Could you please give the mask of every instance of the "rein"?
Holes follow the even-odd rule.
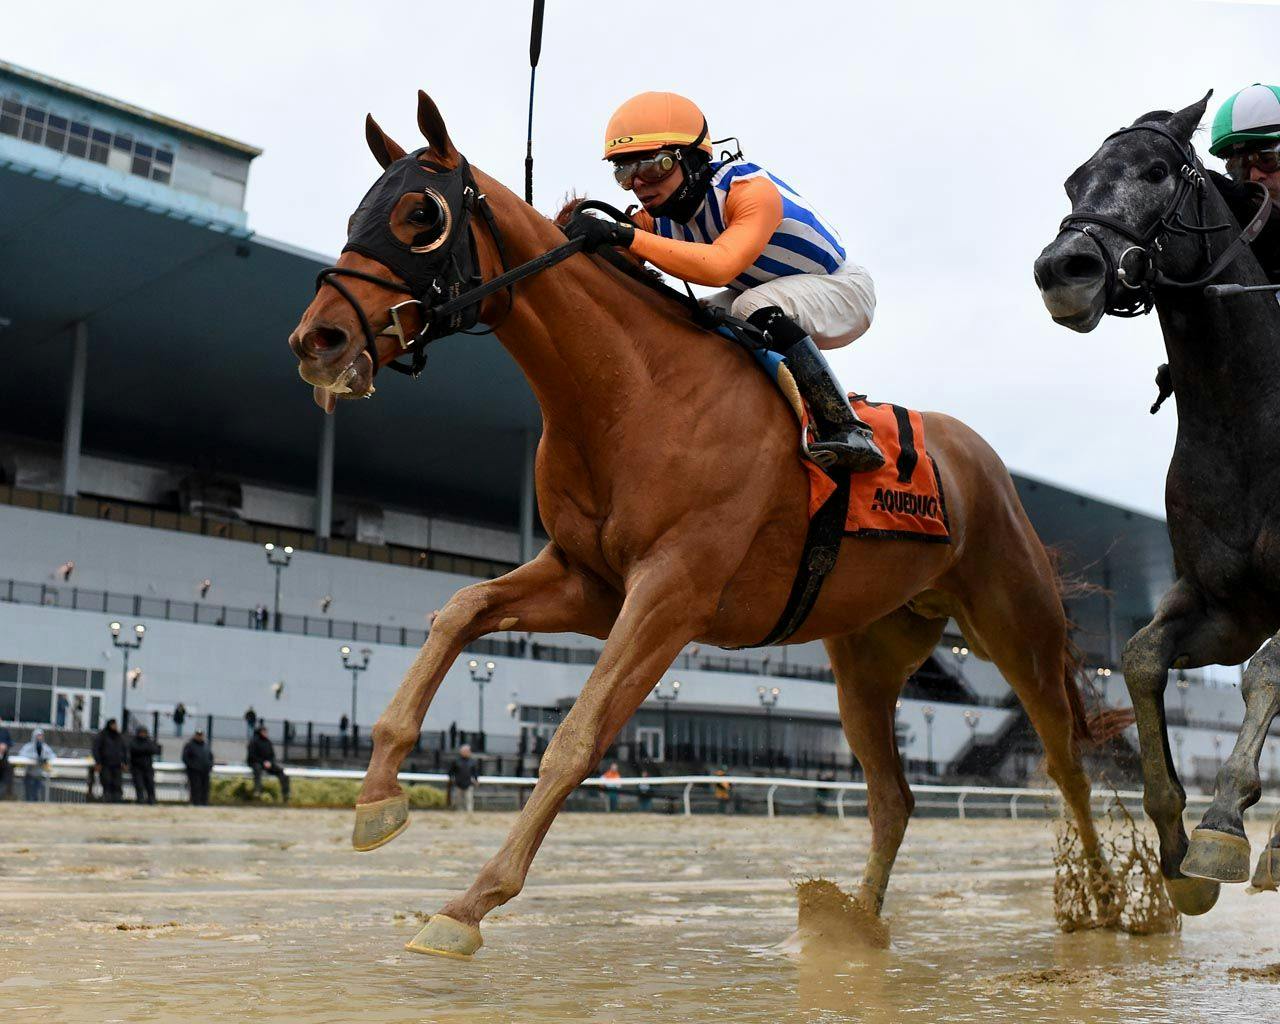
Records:
[[[1264,187],[1258,186],[1263,202],[1251,220],[1215,259],[1209,236],[1232,228],[1230,223],[1211,225],[1205,223],[1205,195],[1208,183],[1193,149],[1157,123],[1144,123],[1123,128],[1109,136],[1106,141],[1131,132],[1148,131],[1172,141],[1183,161],[1173,196],[1150,228],[1142,234],[1123,221],[1106,215],[1087,212],[1070,214],[1060,222],[1060,231],[1075,231],[1089,238],[1101,253],[1106,269],[1107,313],[1121,317],[1135,317],[1149,313],[1155,304],[1154,288],[1189,289],[1202,288],[1214,281],[1233,260],[1258,237],[1270,216],[1272,204]],[[1198,235],[1207,269],[1192,281],[1171,278],[1159,267],[1159,256],[1163,251],[1162,240],[1171,235]],[[1116,260],[1098,235],[1094,225],[1110,229],[1132,243]],[[1183,218],[1183,208],[1190,197],[1195,196],[1195,224]],[[1204,291],[1208,297],[1235,293],[1221,286]],[[1126,267],[1126,259],[1136,252],[1139,264],[1132,271]]]

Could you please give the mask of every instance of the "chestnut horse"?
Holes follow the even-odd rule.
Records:
[[[497,579],[462,588],[441,610],[419,655],[372,732],[373,752],[358,802],[354,844],[363,851],[381,845],[407,827],[407,804],[396,778],[443,676],[467,643],[493,631],[576,632],[605,640],[601,656],[544,754],[537,783],[505,841],[468,889],[432,917],[408,949],[469,957],[481,944],[479,923],[521,891],[534,856],[564,801],[582,783],[682,649],[694,641],[732,648],[752,645],[768,634],[786,603],[806,534],[808,485],[793,412],[747,352],[694,326],[683,309],[597,258],[579,254],[482,302],[479,311],[525,374],[541,408],[543,431],[536,458],[537,505],[551,541],[532,561]],[[947,495],[952,541],[948,545],[846,537],[816,606],[790,642],[823,639],[832,661],[843,731],[866,776],[872,842],[859,897],[877,915],[914,802],[895,746],[895,703],[908,677],[927,659],[953,617],[975,653],[994,662],[1020,698],[1045,748],[1048,767],[1076,821],[1091,859],[1099,852],[1077,740],[1087,734],[1056,571],[1027,518],[1004,463],[972,429],[946,415],[926,413],[926,434]],[[328,411],[336,398],[370,394],[375,370],[400,353],[389,310],[405,292],[387,266],[348,248],[340,258],[343,287],[324,282],[289,340],[302,376]],[[488,175],[473,172],[493,218],[469,220],[479,273],[488,280],[565,242],[558,228]],[[365,133],[384,172],[374,192],[429,166],[436,171],[466,168],[433,101],[419,93],[418,123],[430,146],[409,156],[369,118]],[[387,228],[408,254],[430,224],[459,224],[461,211],[424,210],[424,191],[407,189],[384,209]],[[400,309],[396,329],[417,315]],[[367,202],[352,225],[367,223]]]

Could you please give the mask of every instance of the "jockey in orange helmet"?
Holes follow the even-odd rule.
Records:
[[[724,288],[706,301],[760,328],[773,351],[783,356],[814,417],[820,439],[808,447],[817,462],[864,471],[877,468],[885,462],[866,425],[858,419],[820,351],[849,344],[869,328],[875,309],[874,284],[865,270],[848,260],[838,233],[803,198],[780,179],[738,155],[714,162],[705,117],[694,103],[676,94],[651,92],[632,97],[615,112],[606,131],[604,158],[612,162],[618,184],[634,193],[643,208],[635,214],[636,227],[579,214],[565,227],[568,237],[585,237],[590,252],[606,244],[622,248],[665,272],[692,283]]]

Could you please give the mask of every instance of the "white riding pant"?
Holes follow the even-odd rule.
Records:
[[[876,302],[875,286],[868,272],[860,266],[847,261],[831,275],[803,274],[780,277],[743,292],[727,289],[708,296],[704,301],[715,308],[726,310],[735,317],[745,320],[758,309],[776,305],[807,332],[820,349],[837,349],[852,342],[868,331],[874,317]]]

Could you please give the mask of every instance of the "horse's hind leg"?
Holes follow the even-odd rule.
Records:
[[[1077,738],[1086,732],[1083,708],[1068,653],[1066,622],[1055,571],[1040,543],[1027,524],[1024,544],[1005,546],[1005,555],[995,568],[986,567],[977,582],[964,588],[956,617],[971,645],[994,663],[1018,697],[1044,747],[1048,774],[1058,786],[1077,826],[1086,857],[1100,868],[1099,841],[1091,810],[1091,784],[1082,764]]]
[[[902,770],[895,734],[895,705],[906,679],[925,661],[940,638],[946,619],[925,619],[903,608],[858,634],[829,638],[824,641],[836,680],[840,715],[844,733],[866,776],[871,846],[861,885],[862,901],[869,911],[880,914],[890,874],[915,802]]]
[[[357,804],[353,846],[362,851],[379,847],[403,831],[408,819],[407,801],[398,784],[397,775],[402,762],[417,740],[423,719],[444,676],[466,644],[490,632],[508,629],[539,632],[573,631],[604,636],[617,615],[618,597],[569,566],[555,545],[549,545],[530,562],[497,579],[467,587],[455,593],[436,618],[425,643],[389,705],[372,729],[373,751]]]
[[[1262,787],[1257,764],[1272,721],[1280,710],[1280,641],[1273,637],[1251,660],[1242,680],[1242,694],[1245,704],[1245,718],[1233,750],[1218,773],[1214,799],[1191,837],[1187,854],[1181,865],[1184,874],[1225,882],[1240,882],[1248,880],[1250,848],[1243,826],[1243,811],[1260,799]],[[1271,859],[1265,850],[1263,856],[1269,867]],[[1274,886],[1267,869],[1265,881]]]

